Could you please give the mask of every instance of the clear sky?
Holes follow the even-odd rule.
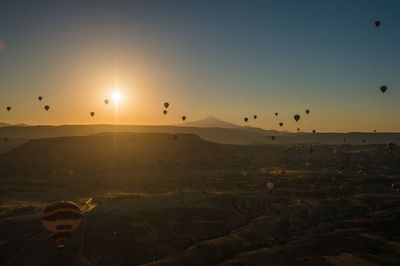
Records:
[[[81,124],[104,123],[139,124],[178,124],[183,114],[190,120],[211,116],[243,125],[243,117],[257,114],[260,118],[250,121],[249,125],[276,130],[280,121],[286,123],[282,129],[293,131],[298,127],[305,131],[316,129],[320,131],[400,131],[400,1],[337,0],[333,1],[316,0],[214,1],[169,0],[115,1],[74,0],[58,1],[30,1],[0,0],[0,121],[11,123],[50,124]],[[111,95],[117,88],[123,95],[117,109]],[[166,117],[162,114],[164,101],[170,102],[169,113]],[[298,112],[301,116],[300,122],[295,123],[292,116]],[[378,89],[383,84],[389,88],[384,94]],[[378,29],[373,24],[378,18],[383,23]],[[110,99],[110,105],[103,104],[105,97]],[[42,107],[47,104],[51,107],[47,113]],[[307,117],[304,112],[305,108],[312,111]],[[92,119],[89,114],[92,110],[97,114]],[[36,99],[39,95],[44,97],[41,103]],[[8,105],[13,108],[9,113],[5,109]],[[280,112],[277,119],[273,112]]]

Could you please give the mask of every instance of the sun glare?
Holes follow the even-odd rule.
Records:
[[[112,93],[112,97],[116,104],[118,104],[120,102],[122,94],[121,96],[121,93],[119,91],[115,91]]]

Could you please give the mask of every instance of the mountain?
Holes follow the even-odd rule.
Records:
[[[10,126],[10,124],[2,122],[0,122],[0,127],[5,127]]]
[[[178,125],[180,126],[191,127],[210,128],[241,128],[241,126],[231,123],[223,121],[211,116],[210,116],[203,119],[191,122],[189,122],[183,123]]]

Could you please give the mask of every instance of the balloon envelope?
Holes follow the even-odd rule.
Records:
[[[169,107],[169,103],[167,102],[166,103],[165,101],[164,106],[166,109]]]
[[[294,118],[296,122],[299,121],[300,117],[300,115],[299,114],[295,114],[294,117]]]
[[[74,231],[78,228],[80,224],[82,219],[82,215],[79,206],[72,202],[68,201],[57,201],[50,204],[44,209],[42,219],[42,224],[44,228],[55,240],[58,248],[64,248],[66,240],[71,236],[73,231]]]
[[[44,108],[47,112],[50,108],[47,104]]]

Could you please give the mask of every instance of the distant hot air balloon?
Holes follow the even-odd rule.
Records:
[[[388,148],[391,152],[392,151],[396,148],[396,144],[394,143],[390,143],[388,144]]]
[[[182,116],[181,118],[183,122],[184,121],[186,120],[186,116]]]
[[[43,226],[48,233],[55,239],[57,246],[60,249],[64,248],[66,241],[79,226],[82,219],[82,215],[79,206],[72,202],[68,201],[59,201],[50,204],[44,209],[42,218],[42,222]]]
[[[275,116],[278,116],[278,113],[276,111]]]
[[[300,128],[297,128],[298,133],[300,130]]]
[[[47,111],[51,108],[47,105],[43,107],[45,108],[44,109]]]
[[[38,99],[40,101],[42,101],[43,97],[41,96],[39,96]]]
[[[163,110],[163,114],[166,115],[167,114],[167,110]]]
[[[375,27],[378,27],[376,28],[380,27],[381,23],[381,21],[380,20],[376,20],[374,23]]]
[[[282,121],[281,123],[280,121],[279,126],[282,127],[283,125]]]
[[[169,106],[169,104],[170,103],[166,102],[165,101],[164,106],[167,110]]]
[[[90,115],[92,118],[95,114],[95,112],[90,112]]]
[[[10,111],[12,109],[10,108],[12,107],[8,106],[6,107],[7,111]]]
[[[312,130],[312,133],[316,133],[316,130]]]
[[[380,87],[381,92],[384,93],[386,92],[387,88],[387,86],[384,86],[384,85]]]
[[[257,119],[258,116],[257,115],[253,115],[253,118],[256,119]]]
[[[294,118],[296,122],[299,121],[300,117],[300,115],[299,114],[295,114],[294,117]]]
[[[305,114],[309,114],[310,112],[310,110],[308,108],[305,112],[307,113]]]
[[[109,100],[107,99],[105,99],[104,102],[107,106],[109,104]]]
[[[244,119],[245,122],[248,122],[248,118],[246,116]]]

